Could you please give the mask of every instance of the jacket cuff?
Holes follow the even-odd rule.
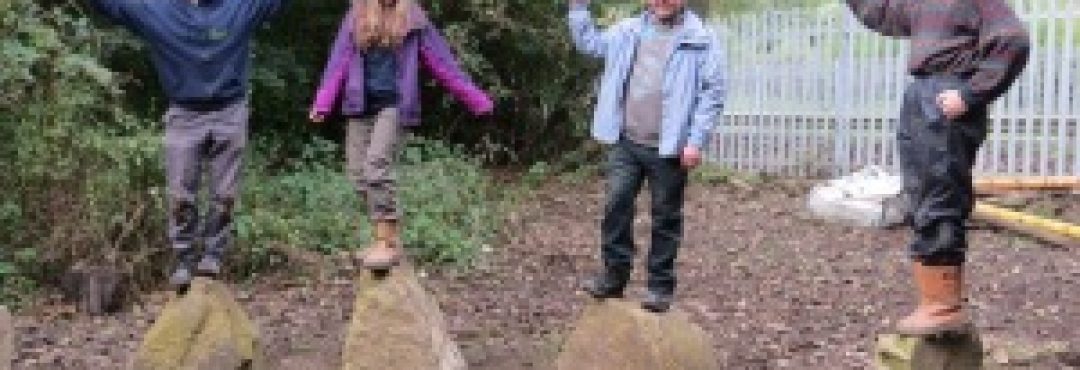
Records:
[[[962,99],[969,110],[973,107],[980,106],[984,104],[984,103],[977,93],[976,94],[971,86],[970,82],[964,82],[959,90]]]
[[[692,132],[689,137],[687,141],[687,146],[692,146],[699,149],[702,149],[704,145],[706,135],[704,133],[696,132]]]

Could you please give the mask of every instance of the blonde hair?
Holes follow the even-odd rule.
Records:
[[[396,4],[391,7],[385,7],[381,4],[381,0],[353,0],[355,15],[355,27],[354,37],[361,50],[376,46],[383,47],[395,47],[402,44],[414,21],[411,17],[414,0],[396,0]]]

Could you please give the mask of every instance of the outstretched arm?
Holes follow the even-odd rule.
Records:
[[[495,107],[491,98],[471,80],[469,76],[463,71],[450,47],[444,38],[433,25],[429,24],[420,31],[420,50],[422,64],[433,76],[438,83],[466,106],[473,115],[485,115],[491,113]]]
[[[352,39],[352,10],[346,14],[340,26],[338,34],[332,47],[328,61],[324,70],[321,82],[316,94],[311,113],[312,120],[319,121],[333,111],[333,107],[348,76],[350,66],[358,51]]]

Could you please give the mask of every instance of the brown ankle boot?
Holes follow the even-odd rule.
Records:
[[[392,221],[377,221],[375,228],[375,236],[373,245],[366,250],[363,260],[363,264],[364,268],[375,270],[386,270],[396,266],[400,263],[402,254],[396,222]]]
[[[896,329],[900,334],[921,336],[934,335],[961,330],[969,324],[967,316],[963,309],[962,294],[962,266],[927,266],[917,260],[914,264],[914,278],[919,295],[919,304],[913,312],[898,323]]]

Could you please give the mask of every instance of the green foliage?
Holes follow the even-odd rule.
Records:
[[[504,190],[495,186],[491,178],[483,171],[478,159],[468,157],[460,146],[450,146],[438,141],[418,139],[407,145],[402,154],[401,185],[401,205],[405,211],[403,238],[406,245],[423,261],[442,263],[470,263],[480,250],[489,249],[503,219],[504,210],[507,205]]]
[[[298,247],[326,254],[365,248],[370,242],[372,226],[367,218],[367,208],[340,169],[340,150],[332,142],[320,141],[308,147],[312,157],[275,174],[268,172],[266,166],[258,166],[249,174],[236,220],[239,242],[236,261],[242,276],[276,267],[286,261],[281,252],[287,247]],[[469,158],[462,149],[431,140],[415,139],[407,143],[400,156],[401,164],[397,172],[401,188],[399,194],[404,213],[402,238],[406,246],[421,263],[469,263],[484,246],[491,243],[498,229],[504,196],[502,189],[495,188],[477,160]]]
[[[92,27],[85,18],[74,16],[69,9],[58,7],[45,8],[30,0],[13,0],[0,15],[0,73],[0,81],[5,87],[0,96],[0,158],[1,186],[8,191],[0,206],[0,288],[4,288],[0,299],[10,299],[13,293],[23,291],[37,282],[55,279],[63,268],[79,261],[94,263],[123,263],[147,256],[132,251],[133,247],[160,238],[152,222],[159,212],[147,211],[159,206],[151,184],[161,183],[158,141],[150,124],[126,113],[121,104],[117,76],[98,61],[104,35]]]

